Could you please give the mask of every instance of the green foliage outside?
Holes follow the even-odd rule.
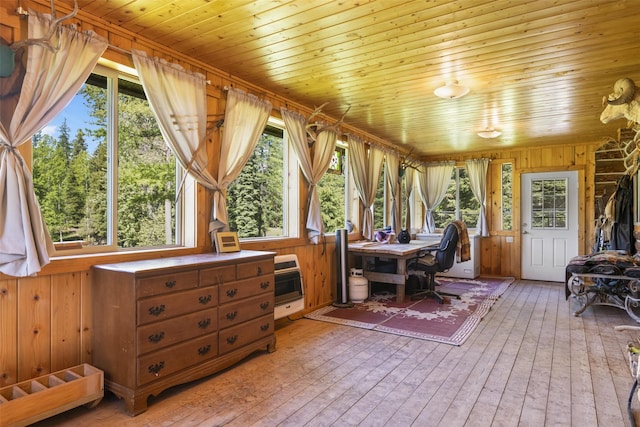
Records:
[[[502,166],[502,172],[501,176],[502,180],[502,192],[501,190],[502,198],[502,230],[512,230],[512,194],[513,174],[512,169],[513,165],[510,163],[504,163]]]
[[[319,195],[321,208],[321,213],[325,234],[334,234],[337,229],[345,228],[345,177],[344,173],[335,173],[327,172],[321,179],[317,187]]]
[[[238,177],[229,185],[227,195],[227,206],[230,229],[237,232],[240,238],[275,236],[282,236],[284,232],[284,209],[283,176],[285,172],[283,160],[283,140],[281,135],[273,135],[277,130],[271,129],[272,131],[263,133],[254,152]]]
[[[374,230],[382,229],[385,227],[384,220],[384,208],[385,202],[384,198],[385,178],[385,174],[383,169],[380,175],[376,192],[374,203],[373,220],[374,218]]]
[[[467,227],[475,228],[478,220],[480,205],[471,189],[469,179],[466,172],[466,169],[460,168],[458,182],[454,179],[456,171],[455,169],[446,194],[443,200],[434,211],[434,219],[436,228],[443,228],[449,223],[459,218],[464,221]],[[456,206],[456,198],[459,202],[459,206]]]
[[[92,75],[97,84],[86,84],[78,95],[84,98],[88,120],[84,129],[79,129],[71,141],[66,119],[55,137],[39,133],[33,137],[33,175],[35,192],[41,207],[45,221],[54,242],[83,241],[85,245],[103,245],[107,243],[108,201],[107,168],[107,104],[106,79]],[[175,159],[163,140],[140,85],[129,84],[128,95],[119,94],[118,161],[118,199],[117,246],[122,247],[138,247],[162,245],[175,242],[175,216],[176,168]],[[86,139],[89,135],[97,144],[93,152],[89,152]]]

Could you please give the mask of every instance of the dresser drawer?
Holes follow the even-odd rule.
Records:
[[[244,263],[237,264],[236,269],[236,279],[242,279],[254,277],[271,274],[274,272],[274,262],[273,258],[269,258],[269,259]]]
[[[273,312],[274,306],[274,297],[273,293],[269,293],[246,299],[233,303],[226,304],[219,307],[219,326],[221,329],[227,327]]]
[[[189,271],[187,272],[155,276],[147,278],[139,279],[137,286],[137,297],[140,298],[164,293],[193,288],[198,286],[198,271]]]
[[[211,286],[186,291],[142,299],[137,302],[137,321],[139,325],[170,318],[184,314],[216,306],[218,302],[218,286]]]
[[[234,281],[236,278],[236,267],[237,266],[233,265],[219,267],[209,268],[200,270],[200,286],[217,285]]]
[[[137,368],[138,374],[138,385],[141,385],[199,363],[218,355],[218,334],[214,333],[209,335],[195,339],[185,343],[163,349],[138,358]]]
[[[220,296],[219,300],[221,304],[229,302],[233,302],[245,298],[265,293],[274,293],[274,274],[270,274],[254,278],[221,285],[220,288]]]
[[[139,327],[137,330],[138,344],[137,354],[140,355],[166,347],[195,337],[213,332],[217,330],[218,313],[217,307],[193,313]]]
[[[223,354],[234,350],[259,339],[273,334],[274,328],[274,317],[272,311],[271,314],[219,331],[220,343],[220,353]]]

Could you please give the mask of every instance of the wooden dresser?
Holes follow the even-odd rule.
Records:
[[[275,351],[274,318],[274,252],[241,251],[235,253],[203,254],[93,266],[92,272],[93,331],[93,364],[104,371],[106,388],[125,400],[127,413],[136,415],[146,410],[148,396],[158,394],[169,387],[205,376],[230,366],[257,350]]]

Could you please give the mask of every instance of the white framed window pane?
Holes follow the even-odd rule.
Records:
[[[284,237],[288,235],[289,228],[286,222],[286,193],[288,173],[285,173],[285,154],[284,129],[268,124],[261,136],[254,152],[237,178],[229,185],[227,195],[227,204],[230,230],[237,232],[240,238]]]
[[[161,247],[177,244],[183,240],[185,233],[195,233],[195,221],[190,217],[191,223],[187,228],[178,221],[184,219],[185,190],[176,204],[176,187],[181,171],[171,151],[162,138],[141,86],[135,77],[121,73],[113,69],[98,65],[69,105],[44,129],[33,137],[33,173],[36,193],[58,254],[71,255],[78,253],[112,251],[118,248]],[[187,192],[189,203],[195,203],[193,182]],[[191,236],[189,240],[192,244],[196,240]]]
[[[148,247],[174,244],[176,235],[176,211],[175,207],[176,189],[176,160],[171,150],[164,141],[141,84],[123,79],[118,79],[118,187],[118,212],[117,233],[118,247],[128,248],[137,247]]]
[[[335,234],[336,230],[345,228],[346,218],[346,187],[347,183],[346,174],[346,150],[342,147],[337,146],[335,150],[329,168],[318,183],[317,188],[320,201],[322,221],[324,226],[325,234]]]
[[[557,229],[567,229],[567,190],[568,180],[564,179],[548,180],[532,180],[531,185],[532,228]]]

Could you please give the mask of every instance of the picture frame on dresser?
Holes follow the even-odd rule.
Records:
[[[215,249],[217,253],[240,252],[240,247],[237,232],[216,232],[214,237]]]

